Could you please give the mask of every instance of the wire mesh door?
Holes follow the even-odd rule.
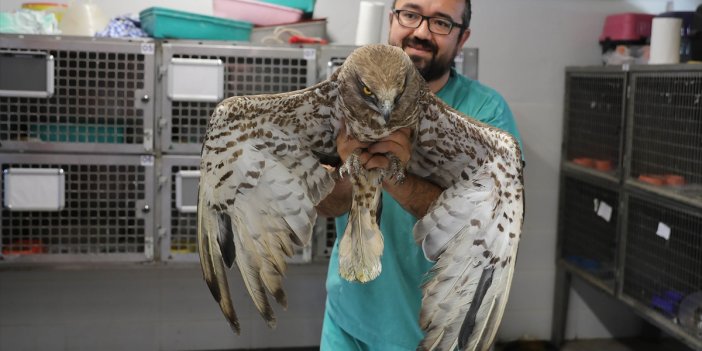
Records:
[[[223,92],[224,97],[245,95],[281,93],[303,89],[316,83],[316,49],[300,48],[241,47],[218,45],[203,45],[180,43],[163,44],[163,54],[162,67],[168,67],[175,59],[204,60],[216,60],[222,63],[224,69]],[[194,101],[190,99],[176,99],[168,96],[167,89],[162,88],[163,95],[161,104],[164,118],[161,122],[161,146],[164,153],[181,154],[199,154],[209,118],[219,101]],[[161,84],[169,85],[172,78],[167,76]]]
[[[560,235],[561,257],[570,263],[600,282],[613,292],[615,285],[616,255],[617,243],[619,203],[619,193],[611,188],[585,181],[574,177],[564,176],[562,188],[563,193],[560,208]]]
[[[669,195],[693,205],[702,206],[702,70],[690,71],[681,71],[651,72],[631,72],[632,98],[630,104],[630,143],[629,147],[630,163],[628,178],[635,184],[643,185],[652,190]]]
[[[154,51],[155,43],[148,40],[130,41],[107,39],[56,38],[47,36],[32,36],[21,38],[0,34],[0,65],[31,72],[35,69],[31,57],[41,54],[52,60],[53,64],[47,73],[53,80],[53,92],[44,97],[32,97],[17,90],[0,92],[0,151],[11,151],[133,153],[141,154],[153,150],[154,83],[155,69]],[[21,79],[39,80],[43,77],[27,78],[33,74],[23,74]]]
[[[565,149],[563,154],[567,163],[581,167],[592,169],[604,175],[609,175],[613,178],[617,178],[620,173],[619,166],[622,160],[623,132],[626,95],[626,72],[607,70],[578,70],[572,69],[566,72],[565,131]]]
[[[4,204],[0,210],[0,244],[3,258],[9,262],[66,262],[89,261],[146,261],[153,258],[153,156],[64,155],[0,154],[0,162],[3,172],[1,192]],[[54,187],[48,184],[59,176],[62,186]],[[35,174],[33,182],[14,181],[26,179],[29,174]],[[47,206],[42,203],[55,203],[59,197],[61,205]],[[49,194],[47,189],[60,192],[56,195]],[[19,203],[25,206],[12,206]]]
[[[653,197],[629,194],[627,198],[627,224],[622,293],[673,321],[678,317],[680,304],[686,296],[702,291],[702,211],[661,201]]]

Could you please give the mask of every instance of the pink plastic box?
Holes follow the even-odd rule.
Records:
[[[604,25],[603,31],[599,38],[600,43],[607,41],[617,42],[644,43],[651,35],[652,20],[654,15],[639,13],[622,13],[607,16]]]
[[[259,26],[277,25],[298,22],[301,18],[303,14],[301,10],[254,0],[213,0],[213,12],[215,16],[223,17],[243,21],[247,21]]]

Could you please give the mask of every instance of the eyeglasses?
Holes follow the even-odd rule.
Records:
[[[466,27],[462,24],[456,23],[446,18],[425,16],[412,11],[406,10],[392,9],[397,18],[400,25],[410,28],[419,28],[425,19],[427,22],[429,31],[435,34],[444,35],[448,35],[452,31],[453,27],[457,27],[463,29]]]

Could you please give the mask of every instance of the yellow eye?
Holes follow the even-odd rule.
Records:
[[[363,93],[367,96],[369,96],[373,95],[372,91],[366,86],[364,84],[363,89]]]

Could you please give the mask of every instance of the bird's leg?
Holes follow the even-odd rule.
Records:
[[[406,178],[405,171],[401,161],[398,157],[391,153],[387,153],[386,156],[390,161],[390,166],[386,174],[395,179],[395,184],[403,184]]]

